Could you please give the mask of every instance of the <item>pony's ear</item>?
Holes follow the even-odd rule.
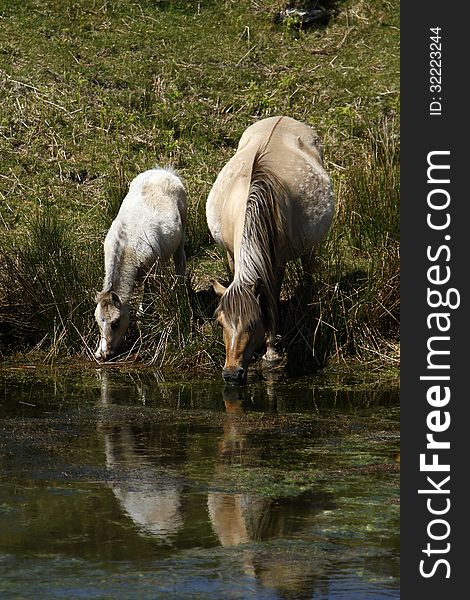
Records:
[[[111,299],[114,305],[117,309],[120,309],[121,307],[121,300],[119,296],[116,292],[112,291],[111,292]]]
[[[215,279],[210,279],[210,283],[211,283],[215,292],[218,296],[222,296],[226,291],[227,288]]]
[[[259,298],[262,294],[265,288],[264,284],[261,278],[258,278],[254,284],[253,283],[252,289],[253,293],[256,298]]]
[[[105,290],[103,290],[96,292],[95,297],[95,299],[96,303],[100,303],[103,301],[104,301],[109,298],[109,291]]]

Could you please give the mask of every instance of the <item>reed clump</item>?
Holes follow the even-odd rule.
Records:
[[[212,370],[223,361],[224,348],[219,333],[217,324],[212,317],[215,306],[215,296],[210,289],[197,289],[197,282],[190,271],[185,280],[175,275],[173,269],[168,265],[157,265],[147,277],[146,284],[147,291],[144,300],[145,310],[137,318],[138,340],[136,356],[139,360],[163,370],[166,368],[175,371],[203,371]]]
[[[321,247],[308,273],[297,263],[290,267],[286,276],[284,311],[284,335],[291,350],[292,363],[321,367],[329,360],[344,361],[351,357],[380,363],[399,364],[400,261],[399,256],[399,148],[398,125],[396,117],[389,116],[377,124],[366,124],[362,152],[358,152],[346,166],[342,177],[335,218],[329,235]]]
[[[49,358],[63,354],[69,356],[82,353],[88,346],[91,331],[92,303],[92,290],[99,268],[88,244],[80,244],[64,221],[60,220],[54,210],[46,209],[39,212],[29,221],[25,230],[18,236],[5,235],[0,243],[0,257],[2,264],[0,275],[0,317],[2,341],[5,348],[15,347],[15,342],[24,348],[44,351]]]

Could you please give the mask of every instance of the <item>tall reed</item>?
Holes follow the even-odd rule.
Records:
[[[5,235],[0,244],[0,252],[3,268],[0,274],[0,319],[9,330],[12,336],[22,336],[25,342],[47,351],[50,355],[79,353],[88,347],[91,325],[93,294],[98,265],[90,244],[79,245],[68,225],[60,219],[52,209],[46,209],[37,213],[36,217],[29,222],[27,230],[21,235],[14,238]]]

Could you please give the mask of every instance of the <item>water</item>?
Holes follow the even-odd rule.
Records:
[[[161,381],[156,375],[108,370],[74,373],[18,369],[0,371],[0,598],[8,598],[225,599],[311,599],[358,600],[399,598],[399,474],[398,470],[399,434],[398,386],[394,380],[384,384],[370,376],[316,376],[293,381],[257,382],[242,388],[226,388],[221,381]]]

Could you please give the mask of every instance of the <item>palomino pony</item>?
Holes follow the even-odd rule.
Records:
[[[129,325],[129,303],[136,281],[141,281],[158,259],[166,261],[173,257],[176,274],[184,277],[186,266],[186,259],[184,247],[187,207],[185,187],[180,178],[172,170],[156,168],[141,173],[131,182],[128,193],[122,203],[120,209],[107,234],[104,242],[105,274],[102,292],[97,293],[95,316],[100,332],[100,341],[96,354],[96,358],[109,359],[115,354]]]
[[[228,382],[246,383],[248,365],[255,351],[266,342],[266,353],[263,357],[268,365],[274,363],[279,359],[274,346],[278,316],[279,296],[287,261],[302,257],[308,257],[329,231],[334,212],[334,201],[330,179],[323,167],[320,143],[317,135],[309,126],[286,116],[263,119],[247,128],[240,140],[236,153],[221,170],[208,196],[206,211],[208,226],[215,241],[225,248],[234,277],[228,289],[213,279],[212,284],[220,299],[215,315],[222,326],[226,353],[223,377]]]

